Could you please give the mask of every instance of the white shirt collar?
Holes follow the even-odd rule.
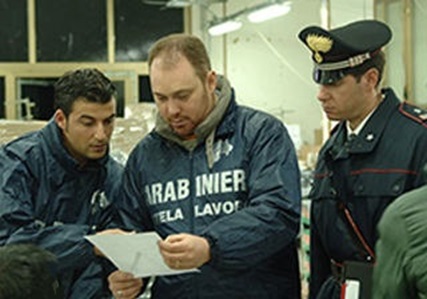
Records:
[[[348,137],[353,134],[356,135],[358,135],[366,124],[369,119],[377,108],[375,108],[367,115],[357,127],[353,130],[350,127],[349,121],[346,121],[347,137]]]

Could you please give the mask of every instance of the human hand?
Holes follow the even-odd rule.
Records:
[[[169,235],[166,239],[158,242],[160,252],[166,264],[173,269],[185,269],[196,268],[201,266],[210,260],[210,247],[208,241],[202,237],[194,235],[182,233],[182,234]]]
[[[137,297],[140,292],[143,285],[143,282],[141,278],[135,278],[132,274],[118,270],[110,274],[108,278],[109,288],[115,298],[126,299],[133,299]]]
[[[114,228],[116,229],[107,229],[96,233],[96,235],[100,235],[115,234],[132,234],[135,232],[131,231],[132,232],[121,230],[123,229]],[[95,245],[94,247],[94,251],[95,255],[103,257],[105,257],[105,256]]]

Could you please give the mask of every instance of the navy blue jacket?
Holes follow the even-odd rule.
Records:
[[[300,181],[298,165],[293,144],[283,124],[272,116],[249,108],[238,106],[233,97],[221,122],[217,128],[213,139],[214,163],[211,169],[207,160],[206,140],[198,144],[192,152],[152,131],[139,143],[129,157],[125,171],[121,203],[127,225],[136,230],[155,230],[163,237],[173,234],[185,232],[206,237],[211,241],[211,260],[200,268],[201,272],[157,278],[152,290],[152,299],[170,298],[179,299],[203,298],[288,299],[300,298],[299,271],[296,244],[300,221]]]
[[[356,235],[345,215],[343,207],[347,207],[354,221],[370,249],[373,251],[378,237],[376,227],[385,208],[399,195],[424,184],[422,169],[427,161],[427,126],[422,119],[427,113],[419,108],[399,101],[390,88],[384,91],[385,98],[350,145],[343,145],[347,134],[344,122],[340,123],[320,151],[315,173],[314,184],[309,196],[313,200],[311,206],[310,257],[310,298],[316,298],[322,285],[328,280],[329,287],[324,286],[324,290],[332,288],[333,280],[327,278],[331,276],[331,259],[339,263],[346,261],[374,261]],[[329,294],[319,298],[332,298]]]
[[[105,261],[94,255],[92,246],[85,240],[84,236],[103,229],[111,222],[114,215],[112,207],[109,201],[114,196],[122,171],[122,166],[108,156],[96,161],[92,161],[82,168],[78,164],[68,153],[62,143],[60,130],[55,122],[51,121],[42,129],[24,136],[0,148],[0,245],[15,243],[33,243],[54,253],[58,258],[58,271],[61,285],[64,289],[65,298],[80,299],[101,298],[103,292],[107,290],[104,279],[106,275],[102,266]]]

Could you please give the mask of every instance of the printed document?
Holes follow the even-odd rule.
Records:
[[[156,232],[146,232],[148,233],[126,234],[124,235],[118,234],[92,235],[84,237],[95,246],[120,270],[131,273],[136,277],[144,277],[155,276],[172,275],[193,272],[199,272],[197,268],[182,270],[175,270],[168,267],[164,262],[159,250],[157,243],[161,238]]]

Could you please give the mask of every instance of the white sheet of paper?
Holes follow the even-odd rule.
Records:
[[[184,270],[177,270],[171,269],[165,264],[158,248],[157,242],[162,238],[155,232],[142,233],[122,235],[118,234],[94,235],[84,237],[98,248],[117,268],[123,271],[131,273],[136,277],[146,277],[153,276],[172,275],[193,272],[200,272],[196,268]]]

